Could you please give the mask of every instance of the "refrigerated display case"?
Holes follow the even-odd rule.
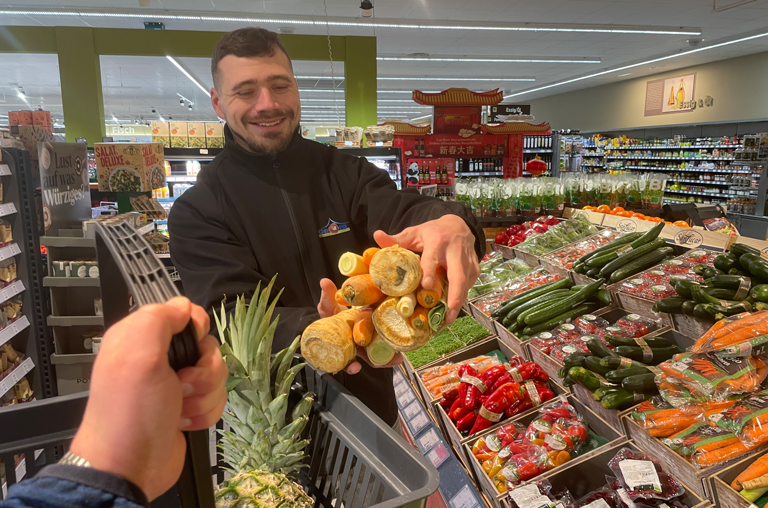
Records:
[[[365,158],[370,162],[388,173],[390,177],[396,184],[398,190],[403,188],[404,175],[402,169],[402,153],[400,148],[396,147],[379,147],[361,148],[353,147],[347,148],[341,147],[339,149],[347,153]]]

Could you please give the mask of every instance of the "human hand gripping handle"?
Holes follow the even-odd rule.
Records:
[[[480,270],[474,246],[475,238],[470,229],[460,217],[453,215],[446,215],[438,219],[405,229],[397,235],[389,235],[381,231],[376,231],[373,239],[383,248],[395,245],[421,253],[421,267],[423,272],[421,284],[424,289],[433,289],[438,265],[445,268],[449,285],[447,301],[449,309],[445,320],[449,324],[453,323],[458,315],[469,291],[479,275]]]
[[[146,305],[114,325],[106,333],[92,373],[90,395],[82,423],[69,450],[88,461],[93,468],[114,474],[132,482],[142,489],[150,501],[167,491],[178,479],[184,464],[186,443],[182,431],[204,430],[215,424],[221,416],[226,400],[227,369],[220,354],[218,341],[209,334],[210,322],[204,310],[181,296],[162,304]],[[169,363],[168,352],[172,337],[185,329],[191,318],[199,343],[200,357],[196,364],[175,372]]]

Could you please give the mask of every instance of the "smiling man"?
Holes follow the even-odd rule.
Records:
[[[313,321],[340,311],[333,296],[344,279],[337,267],[339,256],[348,251],[358,253],[375,244],[386,246],[397,244],[422,253],[423,286],[431,289],[437,266],[445,267],[450,284],[448,321],[452,323],[479,272],[478,257],[484,248],[484,236],[476,221],[459,203],[447,203],[409,191],[398,191],[387,173],[363,159],[300,137],[300,97],[291,62],[275,33],[260,28],[244,28],[225,35],[214,49],[211,65],[214,86],[211,90],[213,108],[227,123],[225,149],[199,173],[197,183],[176,201],[169,218],[172,260],[179,272],[187,297],[206,308],[218,307],[224,296],[231,309],[238,294],[252,295],[259,281],[265,284],[277,273],[276,288],[285,288],[276,310],[280,317],[273,348],[283,349]],[[341,382],[390,425],[397,420],[391,366],[375,369],[367,363],[362,350],[361,361],[352,363],[339,377]]]

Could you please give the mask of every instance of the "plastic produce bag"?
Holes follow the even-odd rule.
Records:
[[[768,390],[764,390],[747,397],[737,402],[724,411],[711,415],[708,419],[720,428],[734,433],[744,444],[756,447],[768,442]]]
[[[472,448],[473,454],[481,464],[486,461],[492,459],[504,448],[513,443],[521,443],[526,428],[519,422],[512,422],[504,425],[491,434],[486,436],[481,437],[473,443]]]
[[[765,340],[761,337],[768,333],[768,309],[753,313],[742,313],[719,320],[706,332],[696,342],[690,349],[695,353],[704,353],[721,350],[734,351],[739,351],[748,356],[754,347],[761,345]]]
[[[548,332],[541,332],[533,336],[530,340],[532,345],[540,350],[546,354],[549,355],[554,347],[562,343],[562,339],[558,337],[547,331]]]
[[[569,492],[561,493],[557,499],[552,492],[552,487],[549,480],[543,479],[544,480],[532,481],[515,487],[509,491],[509,501],[512,508],[565,508],[573,504],[573,499]]]
[[[735,394],[748,393],[755,391],[766,377],[768,370],[763,356],[721,358],[714,354],[681,353],[676,355],[670,360],[661,363],[659,367],[668,380],[714,399],[721,400]]]
[[[651,499],[668,500],[683,494],[685,490],[661,465],[644,453],[633,451],[628,448],[623,448],[609,461],[609,466],[631,500],[642,499]]]
[[[574,321],[574,325],[584,334],[596,334],[600,329],[604,329],[609,326],[609,322],[603,318],[590,314],[586,314],[579,317]]]
[[[622,330],[621,336],[633,338],[638,338],[646,335],[660,328],[662,323],[636,314],[630,314],[621,318],[616,322],[616,326],[620,327]]]

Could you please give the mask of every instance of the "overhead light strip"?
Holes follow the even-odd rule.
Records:
[[[662,57],[620,67],[567,80],[515,93],[504,96],[504,99],[515,97],[539,91],[596,77],[657,62],[663,61],[700,52],[751,40],[763,37],[768,36],[768,32],[759,34],[734,40],[708,46],[685,51],[675,54]]]
[[[456,77],[400,77],[378,76],[376,80],[409,81],[469,81],[492,82],[510,81],[531,82],[535,81],[535,77],[510,77],[488,78]],[[328,80],[332,80],[333,78],[329,76],[294,76],[298,79]],[[336,81],[343,81],[343,78],[337,78]]]
[[[211,97],[210,91],[203,87],[192,75],[171,56],[167,54],[166,58],[175,66],[191,81],[209,97]]]
[[[426,115],[414,118],[411,118],[410,121],[413,121],[427,118],[432,117],[432,114],[427,114],[429,115]]]
[[[382,56],[377,58],[378,61],[404,61],[427,62],[481,62],[504,63],[571,63],[586,64],[584,63],[599,64],[602,60],[598,57],[587,57],[583,58],[571,57],[524,57],[504,58],[482,57],[420,57],[398,56]]]
[[[331,89],[299,89],[300,93],[335,93],[343,94],[343,92],[339,90],[335,91]],[[384,94],[395,94],[404,93],[411,94],[414,92],[411,90],[378,90],[377,93]],[[423,93],[440,93],[440,91],[423,91]]]
[[[676,28],[668,27],[591,25],[575,24],[568,25],[544,24],[533,26],[529,23],[524,25],[492,24],[481,25],[471,24],[457,24],[405,23],[395,20],[364,20],[359,18],[348,22],[342,18],[317,20],[309,18],[256,18],[236,16],[176,15],[169,14],[165,11],[149,10],[141,13],[125,12],[105,12],[81,10],[76,11],[70,10],[33,10],[7,9],[0,11],[0,15],[58,16],[77,17],[143,19],[223,22],[245,24],[273,24],[315,26],[335,26],[361,28],[388,28],[422,30],[467,30],[513,32],[559,32],[660,35],[701,35],[701,29],[689,27]]]

